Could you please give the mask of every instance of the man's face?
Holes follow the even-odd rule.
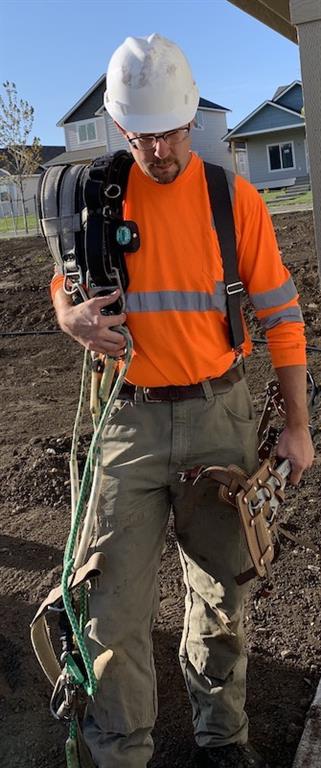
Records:
[[[185,169],[190,159],[190,147],[191,143],[190,132],[190,125],[178,128],[177,131],[170,131],[162,135],[155,134],[153,142],[151,134],[137,134],[130,132],[126,133],[122,130],[127,139],[129,140],[131,151],[137,164],[144,173],[158,183],[163,184],[168,184],[174,181]],[[146,142],[146,138],[148,143],[155,145],[150,147],[143,146]]]

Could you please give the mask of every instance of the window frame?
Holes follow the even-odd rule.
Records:
[[[88,120],[77,123],[77,136],[78,144],[82,145],[88,143],[92,143],[96,141],[97,141],[97,135],[96,124],[94,120]],[[91,139],[88,139],[88,132],[87,128],[90,124],[94,126],[95,137]],[[85,139],[81,139],[80,136],[80,128],[85,128],[86,130],[86,134],[87,138]]]
[[[192,124],[192,129],[198,131],[205,131],[204,114],[202,109],[197,109],[197,111],[195,115],[194,120]]]
[[[266,145],[267,156],[268,164],[268,169],[270,173],[275,173],[283,171],[292,171],[296,169],[296,161],[294,149],[294,140],[287,140],[289,141],[277,142],[272,143]],[[289,167],[282,167],[282,156],[281,147],[288,144],[291,145],[292,154],[293,166]],[[273,169],[271,167],[269,149],[278,146],[279,148],[281,164],[281,168]]]

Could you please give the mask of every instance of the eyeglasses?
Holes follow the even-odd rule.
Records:
[[[184,141],[189,134],[191,126],[189,123],[189,125],[178,129],[155,135],[144,135],[131,138],[126,137],[128,141],[135,149],[145,151],[155,149],[159,140],[162,139],[170,146],[174,146]]]

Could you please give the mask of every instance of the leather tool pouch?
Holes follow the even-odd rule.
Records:
[[[271,576],[271,566],[279,553],[279,546],[277,530],[276,510],[280,502],[284,500],[285,478],[278,473],[271,460],[265,460],[256,472],[250,477],[237,466],[230,465],[226,468],[216,466],[195,468],[186,472],[183,480],[192,479],[194,484],[198,482],[205,477],[212,479],[219,485],[219,498],[237,509],[248,549],[253,565],[250,569],[240,574],[236,578],[237,583],[241,585],[256,576],[262,578]],[[273,498],[276,502],[273,507]]]

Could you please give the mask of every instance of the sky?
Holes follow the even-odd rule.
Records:
[[[180,45],[189,60],[201,96],[230,109],[227,118],[228,128],[233,127],[262,102],[272,97],[277,87],[301,78],[298,47],[224,0],[0,0],[0,93],[4,95],[2,84],[5,80],[15,82],[20,97],[27,100],[34,108],[35,116],[31,139],[36,134],[44,145],[64,145],[64,129],[56,127],[56,123],[84,94],[106,70],[108,61],[113,52],[128,35],[143,36],[158,32]]]

